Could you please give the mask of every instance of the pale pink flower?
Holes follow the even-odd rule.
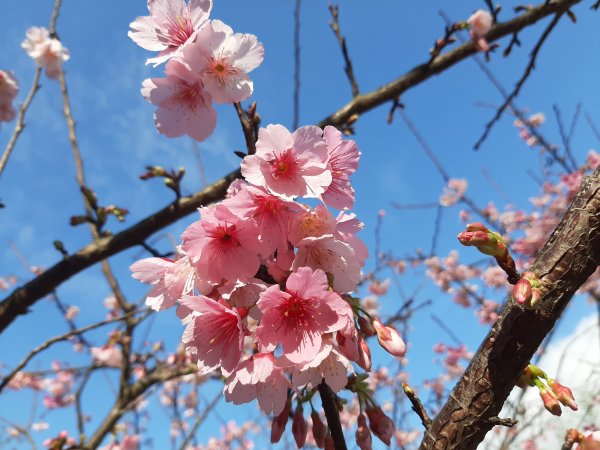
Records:
[[[382,282],[379,280],[375,280],[369,284],[368,289],[372,294],[379,296],[385,295],[388,291],[391,281],[390,279],[386,279],[386,280]]]
[[[146,298],[146,305],[157,311],[160,311],[172,307],[182,295],[191,294],[196,286],[204,294],[208,294],[212,288],[196,279],[196,272],[190,261],[189,257],[180,252],[180,258],[176,261],[172,261],[167,259],[154,257],[142,259],[131,265],[132,277],[144,283],[153,285],[154,286]]]
[[[62,70],[62,63],[66,61],[70,58],[70,54],[67,48],[63,46],[61,42],[55,38],[51,38],[47,29],[42,27],[30,27],[26,33],[26,38],[21,45],[23,49],[27,52],[30,57],[34,59],[38,66],[45,68],[47,78],[57,79]]]
[[[49,424],[46,422],[35,422],[33,423],[32,423],[31,427],[33,431],[41,431],[45,430],[49,428]]]
[[[12,103],[18,94],[19,90],[18,83],[12,72],[0,70],[0,122],[5,121],[7,122],[13,120],[16,114],[15,110]]]
[[[189,256],[196,269],[199,278],[214,283],[221,283],[222,279],[230,281],[242,280],[243,281],[253,277],[259,269],[260,261],[258,254],[261,249],[256,226],[252,221],[244,220],[232,214],[226,206],[220,204],[215,207],[202,209],[202,219],[189,226],[182,235],[182,248]]]
[[[345,242],[352,247],[361,267],[365,265],[366,260],[368,257],[368,248],[362,240],[355,235],[362,230],[365,225],[357,219],[356,214],[352,213],[348,213],[341,211],[336,218],[337,223],[335,232],[334,234],[336,238]]]
[[[274,285],[268,288],[261,296],[257,304],[263,315],[260,325],[256,329],[257,338],[267,351],[273,351],[278,344],[282,345],[284,354],[292,363],[302,363],[310,361],[316,356],[321,348],[322,335],[342,329],[348,323],[348,317],[352,317],[352,311],[348,303],[343,300],[337,293],[328,290],[327,274],[320,270],[313,270],[308,267],[301,267],[290,275],[286,283],[286,291],[281,291],[279,285]]]
[[[183,48],[183,58],[197,73],[202,75],[204,86],[216,103],[233,103],[245,100],[251,96],[253,89],[253,83],[247,74],[262,63],[264,55],[264,48],[254,35],[248,34],[234,33],[229,26],[218,20],[213,20],[201,29],[197,34],[195,42]]]
[[[292,386],[281,368],[275,365],[275,359],[272,353],[258,353],[240,364],[235,372],[227,380],[224,387],[224,394],[227,401],[236,404],[246,403],[257,397],[261,409],[267,414],[277,415],[283,410],[288,396],[287,392]]]
[[[357,170],[360,153],[355,141],[351,140],[343,140],[341,132],[332,126],[325,126],[323,133],[323,137],[327,143],[328,151],[328,161],[331,167],[332,175],[332,182],[322,196],[324,203],[329,206],[340,210],[353,207],[355,196],[354,191],[349,180],[349,176]]]
[[[208,23],[208,19],[212,6],[212,0],[189,0],[188,5],[182,0],[148,0],[149,16],[138,17],[135,21],[130,24],[128,35],[133,41],[143,48],[150,51],[160,51],[159,56],[147,60],[146,64],[152,63],[156,66],[176,55],[184,45],[194,40],[195,33]]]
[[[251,183],[258,186],[263,186],[273,193],[289,198],[298,196],[305,197],[317,197],[323,194],[332,181],[332,176],[327,161],[327,146],[322,137],[322,132],[320,128],[313,126],[306,126],[298,129],[292,134],[283,125],[270,125],[259,130],[259,136],[256,146],[256,153],[245,157],[241,165],[242,175]]]
[[[93,347],[89,349],[96,363],[102,366],[113,367],[117,368],[122,366],[123,362],[123,357],[121,349],[115,345],[106,345],[102,347]]]
[[[600,153],[599,153],[594,150],[589,150],[588,155],[586,161],[586,165],[590,168],[588,169],[594,170],[600,166]]]
[[[193,359],[197,359],[199,373],[203,375],[211,372],[220,366],[225,377],[230,375],[237,366],[241,358],[243,346],[244,334],[242,323],[242,318],[236,309],[231,309],[205,296],[184,296],[180,303],[194,311],[193,315],[184,332],[182,340],[188,349],[192,349]]]
[[[246,282],[238,281],[234,282],[230,282],[218,287],[219,294],[226,300],[229,305],[236,307],[240,307],[249,309],[255,305],[260,295],[268,286],[260,279],[253,278]]]
[[[444,189],[444,191],[439,201],[440,205],[447,207],[453,205],[463,197],[468,185],[467,180],[463,179],[457,179],[451,178],[448,182],[447,186]]]
[[[67,310],[65,314],[65,316],[68,320],[72,320],[78,316],[80,310],[79,307],[75,306],[70,306]]]
[[[482,10],[478,10],[468,18],[467,22],[470,28],[470,34],[474,42],[475,47],[480,51],[486,52],[489,51],[489,45],[485,37],[492,27],[493,23],[493,18],[489,12]]]
[[[330,234],[319,237],[307,237],[298,243],[298,252],[292,266],[292,270],[302,267],[310,267],[314,269],[319,269],[333,276],[333,289],[338,292],[345,293],[353,291],[360,280],[361,274],[361,269],[359,261],[352,247],[348,244],[339,240],[335,239],[333,235]]]
[[[241,218],[253,219],[257,226],[260,240],[263,244],[264,257],[268,257],[278,249],[287,249],[288,233],[288,225],[291,219],[295,217],[300,208],[297,203],[285,200],[278,196],[269,193],[264,188],[245,184],[234,197],[226,200],[224,204],[236,215]]]
[[[156,125],[159,132],[169,137],[178,137],[186,134],[198,141],[202,141],[209,137],[215,129],[217,118],[216,112],[212,106],[210,96],[204,89],[201,76],[193,71],[190,67],[176,60],[170,60],[166,66],[165,73],[167,78],[153,78],[144,80],[141,92],[143,97],[149,102],[158,107],[154,116]]]
[[[292,382],[294,386],[299,387],[307,385],[317,388],[323,379],[334,392],[339,392],[345,387],[348,381],[347,375],[349,371],[352,372],[352,366],[346,357],[334,349],[329,346],[329,351],[324,351],[319,353],[318,357],[304,364],[296,366],[292,373]]]
[[[543,113],[539,112],[530,116],[528,119],[529,124],[534,127],[540,127],[545,121],[545,116]]]
[[[317,207],[313,209],[306,207],[300,212],[293,215],[290,223],[288,239],[293,245],[297,245],[301,240],[307,237],[318,237],[327,234],[333,234],[336,227],[336,220],[325,206],[321,205],[317,205]]]

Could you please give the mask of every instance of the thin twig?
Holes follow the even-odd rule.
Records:
[[[562,119],[561,113],[558,105],[554,104],[553,109],[559,129],[559,133],[564,147],[565,153],[569,159],[572,166],[570,170],[576,170],[577,164],[572,154],[569,135],[566,132],[564,123]]]
[[[565,10],[561,10],[555,14],[555,15],[550,23],[544,31],[530,54],[529,62],[528,63],[523,74],[516,84],[514,89],[507,97],[503,103],[498,109],[494,117],[486,124],[484,132],[474,146],[474,150],[478,150],[489,135],[493,126],[501,117],[506,108],[510,105],[511,101],[518,96],[522,87],[533,71],[540,50],[547,38],[558,23]]]
[[[353,67],[347,48],[346,41],[340,30],[339,21],[339,6],[330,4],[328,7],[333,20],[329,22],[329,25],[335,35],[343,55],[345,65],[344,70],[345,72],[351,87],[353,97],[357,97],[360,93],[359,89],[353,69]]]
[[[196,420],[182,443],[179,448],[179,450],[185,450],[195,435],[198,429],[210,413],[216,406],[223,396],[221,392],[218,392],[211,402],[205,408],[202,413]]]
[[[412,388],[406,383],[402,383],[403,390],[406,395],[411,403],[413,411],[419,416],[423,425],[426,430],[431,426],[431,419],[421,401],[416,394]]]

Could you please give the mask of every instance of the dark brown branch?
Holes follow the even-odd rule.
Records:
[[[585,179],[577,195],[561,222],[537,257],[530,270],[542,279],[543,296],[534,310],[525,310],[511,300],[507,301],[498,320],[482,343],[468,367],[425,436],[419,449],[475,449],[494,425],[489,419],[497,416],[524,368],[532,358],[545,337],[550,331],[575,292],[596,269],[600,263],[600,168]]]
[[[329,10],[333,20],[329,22],[329,25],[335,35],[343,55],[344,61],[344,70],[351,86],[353,97],[357,97],[360,93],[354,72],[353,67],[347,48],[346,41],[340,30],[339,21],[339,5],[329,5]]]
[[[339,412],[334,392],[331,389],[323,380],[319,386],[319,391],[328,426],[335,445],[335,450],[347,450],[347,448],[340,420]]]
[[[413,411],[419,416],[423,425],[426,430],[430,428],[432,422],[421,401],[411,387],[408,384],[404,383],[402,385],[404,393],[405,393],[411,403]]]
[[[535,66],[538,54],[546,40],[560,20],[566,8],[562,10],[559,10],[544,31],[530,54],[529,62],[528,63],[523,74],[516,84],[514,89],[506,98],[504,102],[497,110],[494,116],[486,125],[483,134],[475,144],[473,149],[478,150],[489,135],[493,127],[500,119],[503,113],[511,103],[513,99],[517,97],[521,89],[529,77],[532,73]]]
[[[60,261],[39,276],[13,292],[0,303],[0,332],[8,326],[20,315],[27,313],[28,308],[69,278],[103,259],[140,244],[152,234],[191,213],[197,208],[219,200],[223,198],[230,183],[235,179],[240,177],[240,171],[236,170],[199,192],[188,197],[184,197],[117,234],[113,236],[108,236],[88,245],[76,253]],[[475,53],[473,44],[467,43],[438,57],[430,64],[422,64],[394,81],[369,93],[360,95],[336,112],[318,123],[320,127],[345,124],[355,114],[367,111],[396,98],[402,93],[435,75],[440,73]],[[493,41],[533,24],[560,9],[568,8],[582,0],[559,0],[546,5],[540,5],[507,22],[496,24],[487,35],[488,40]]]
[[[346,123],[353,116],[367,111],[396,98],[409,89],[438,74],[477,52],[473,45],[469,42],[439,56],[430,64],[425,63],[414,68],[404,75],[389,83],[373,91],[355,98],[335,113],[320,121],[317,125],[321,127],[328,125],[340,126]],[[582,0],[558,0],[547,4],[543,3],[529,10],[509,21],[496,24],[486,36],[487,41],[492,42],[522,29],[558,11],[564,11]]]

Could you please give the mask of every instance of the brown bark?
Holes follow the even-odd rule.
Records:
[[[498,320],[482,343],[461,379],[454,388],[448,400],[425,434],[420,449],[459,449],[464,450],[475,449],[493,427],[503,405],[522,372],[577,290],[600,264],[600,168],[585,179],[577,195],[564,217],[539,254],[531,268],[542,280],[543,297],[534,310],[525,310],[512,300],[508,300]]]

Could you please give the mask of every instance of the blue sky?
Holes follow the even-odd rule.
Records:
[[[152,116],[154,109],[138,94],[143,78],[161,76],[163,68],[143,66],[149,54],[127,38],[128,23],[147,12],[144,0],[93,2],[93,0],[65,1],[58,22],[58,34],[71,53],[71,60],[65,65],[88,183],[104,204],[116,204],[131,210],[125,224],[110,223],[109,228],[115,232],[169,203],[172,194],[157,181],[141,182],[137,178],[147,164],[188,168],[183,192],[192,192],[235,168],[240,161],[232,152],[245,147],[233,107],[218,106],[218,127],[210,140],[197,144],[204,169],[200,176],[192,143],[188,138],[168,139],[155,132]],[[69,228],[69,217],[82,212],[57,82],[45,79],[27,117],[27,126],[0,181],[0,198],[8,207],[0,212],[0,275],[15,274],[24,280],[30,277],[9,244],[13,243],[31,264],[47,267],[60,259],[51,242],[60,238],[71,253],[90,241],[88,227]],[[467,60],[408,92],[402,99],[408,113],[452,177],[470,179],[469,195],[483,207],[489,200],[504,204],[501,196],[482,175],[484,167],[515,205],[528,208],[527,199],[537,193],[537,187],[525,169],[539,170],[539,155],[521,142],[509,116],[502,118],[479,153],[471,149],[501,98],[473,61]],[[390,126],[384,123],[390,107],[383,106],[360,117],[355,138],[362,152],[361,167],[352,179],[357,192],[356,213],[365,223],[363,238],[372,250],[377,211],[387,210],[382,230],[382,249],[402,257],[417,248],[429,249],[435,211],[395,211],[390,205],[436,201],[445,185],[398,116]],[[442,9],[454,20],[465,19],[485,2],[463,1],[396,2],[383,0],[366,9],[365,2],[340,1],[341,26],[348,45],[361,91],[367,93],[426,60],[433,40],[442,35],[444,22],[437,13]],[[600,33],[597,16],[586,2],[576,7],[577,25],[564,18],[541,51],[536,67],[516,103],[532,112],[544,111],[548,120],[541,130],[552,142],[560,143],[551,105],[558,104],[568,121],[581,101],[584,111],[600,122],[599,68]],[[241,32],[255,33],[265,46],[265,62],[252,75],[262,124],[281,123],[290,127],[292,118],[293,32],[293,1],[269,0],[254,2],[216,0],[212,15]],[[305,1],[302,10],[302,59],[301,124],[313,124],[344,105],[351,97],[339,48],[327,23],[329,19],[326,1]],[[460,309],[428,282],[417,298],[434,300],[434,306],[416,315],[409,333],[413,342],[408,367],[414,382],[437,375],[431,348],[434,342],[448,339],[431,321],[431,313],[445,318],[473,351],[487,328],[477,325],[472,310]],[[34,64],[19,46],[29,26],[48,26],[52,2],[37,1],[6,6],[0,19],[0,69],[14,70],[21,85],[20,100],[24,99],[33,77]],[[0,337],[1,358],[11,366],[32,347],[63,330],[63,324],[49,301],[42,301]],[[110,292],[96,265],[58,288],[62,301],[80,306],[79,324],[86,324],[104,314],[102,300]],[[545,25],[541,24],[518,34],[524,47],[515,49],[508,60],[495,53],[489,66],[508,90],[521,75],[531,48]],[[142,296],[145,288],[129,279],[127,266],[144,253],[137,248],[111,259],[120,280],[131,299]],[[182,329],[173,314],[163,313],[150,330],[149,340],[163,339],[173,349]],[[456,207],[445,210],[438,250],[442,256],[456,246],[455,235],[461,230]],[[580,163],[590,148],[597,148],[598,142],[582,117],[573,141],[574,154]],[[558,332],[568,334],[583,316],[595,313],[581,298],[567,312]],[[176,240],[191,220],[190,216],[159,234],[158,248],[169,249],[168,235]],[[61,423],[39,437],[57,433],[63,426],[74,432],[69,413],[51,412],[48,421]],[[158,411],[153,420],[155,447],[159,448],[169,426]],[[29,404],[10,411],[0,403],[0,415],[18,420],[29,415]],[[381,301],[385,312],[392,313],[401,302],[394,290]],[[420,282],[420,278],[407,276],[399,278],[403,290],[410,293]],[[30,366],[44,368],[51,358],[70,351],[68,344]],[[256,417],[255,405],[245,409],[222,408],[223,415],[244,413]],[[0,148],[4,148],[14,124],[1,124]],[[89,394],[89,402],[101,411],[106,400],[100,395]],[[504,2],[501,21],[512,17],[511,8],[519,2]],[[104,330],[90,336],[98,344],[104,343]],[[466,259],[479,257],[471,250],[459,249]],[[377,353],[376,365],[387,363],[383,355]],[[200,432],[200,442],[209,435],[206,429]]]

